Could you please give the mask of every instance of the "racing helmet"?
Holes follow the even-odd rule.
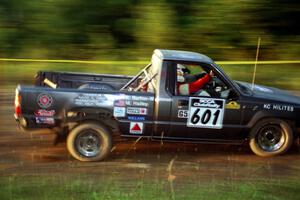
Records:
[[[184,83],[185,81],[185,75],[189,74],[190,72],[190,70],[185,66],[181,64],[177,64],[177,82]]]

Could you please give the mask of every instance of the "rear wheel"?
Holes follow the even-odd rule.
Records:
[[[284,153],[291,147],[293,140],[293,133],[291,128],[289,124],[282,120],[269,118],[271,119],[266,119],[262,120],[256,124],[253,128],[250,133],[250,142],[249,142],[251,150],[256,154],[260,156],[271,156],[278,155]]]
[[[69,152],[72,156],[78,160],[83,161],[99,161],[105,158],[110,152],[112,145],[111,133],[104,127],[94,123],[84,123],[74,128],[70,133],[67,138],[67,148]]]

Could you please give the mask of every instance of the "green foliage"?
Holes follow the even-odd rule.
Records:
[[[1,71],[2,79],[0,80],[1,84],[7,86],[21,84],[32,84],[34,80],[34,75],[39,71],[59,71],[82,72],[88,73],[111,74],[134,75],[140,71],[151,60],[139,63],[133,62],[107,62],[107,64],[86,64],[64,63],[24,63],[4,62],[0,69]],[[291,90],[299,90],[300,86],[300,72],[297,64],[288,64],[270,65],[263,64],[265,65],[258,65],[256,76],[256,83],[259,84]],[[221,67],[230,78],[240,81],[251,82],[254,68],[253,65],[221,65]],[[148,55],[148,59],[150,59],[150,55]]]
[[[292,0],[251,1],[215,0],[119,0],[58,0],[54,1],[48,0],[32,0],[28,1],[14,0],[2,0],[0,6],[0,51],[1,57],[20,57],[70,59],[110,59],[135,60],[148,58],[154,48],[164,48],[190,50],[204,53],[217,60],[253,60],[255,56],[255,50],[258,37],[262,37],[261,59],[297,59],[300,50],[297,46],[299,39],[298,17],[299,13],[299,2]]]

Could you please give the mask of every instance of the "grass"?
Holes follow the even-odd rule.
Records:
[[[214,181],[191,181],[183,185],[174,181],[174,193],[172,196],[170,185],[168,180],[162,180],[156,179],[152,180],[133,180],[123,181],[115,177],[113,178],[97,179],[96,177],[80,176],[67,177],[57,176],[36,177],[28,176],[8,177],[0,177],[0,195],[2,200],[35,199],[74,199],[115,200],[156,199],[204,199],[229,199],[240,199],[247,200],[253,199],[257,200],[262,199],[287,199],[291,200],[296,199],[300,199],[300,195],[299,191],[300,185],[300,181],[283,181],[277,180],[260,182],[224,181],[226,180]]]

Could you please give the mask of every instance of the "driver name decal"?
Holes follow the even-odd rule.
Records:
[[[221,99],[207,98],[191,97],[189,103],[189,114],[187,124],[188,127],[196,127],[217,129],[221,129],[223,126],[224,109],[225,105],[225,100]]]

